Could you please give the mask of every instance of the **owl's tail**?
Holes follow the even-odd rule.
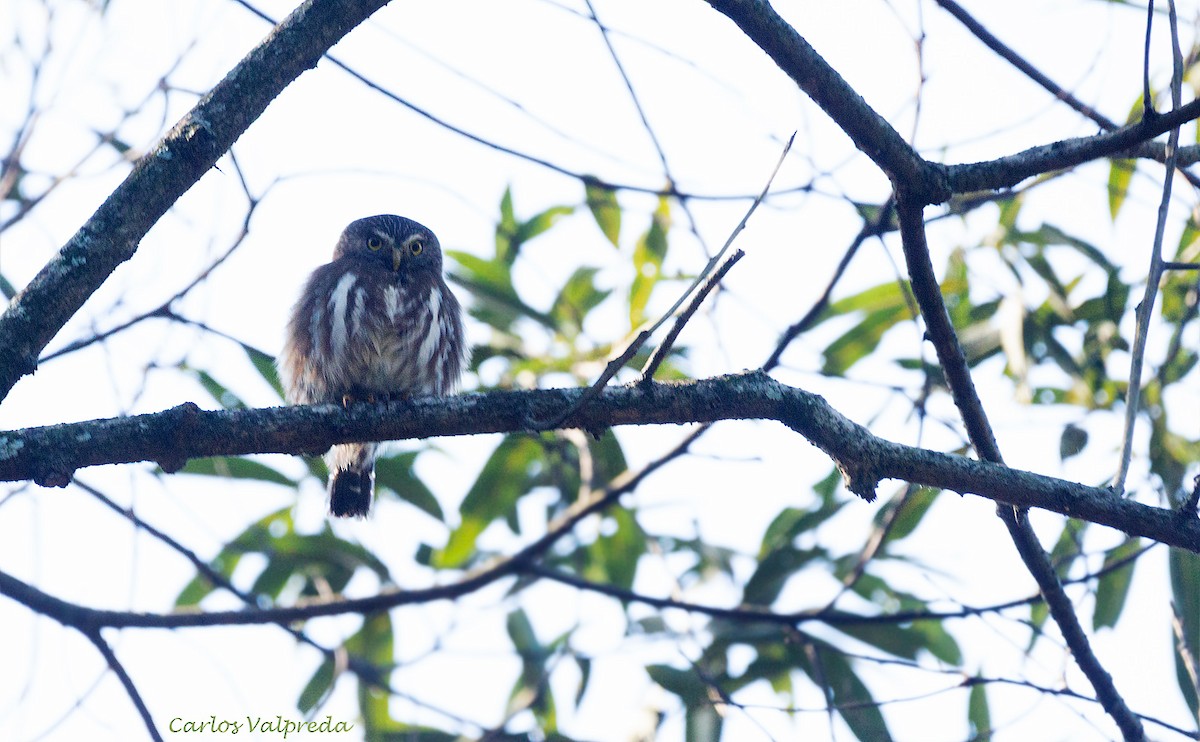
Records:
[[[368,443],[334,445],[325,457],[330,470],[329,489],[329,506],[331,515],[338,517],[366,517],[370,512],[374,491],[374,463],[377,445]]]

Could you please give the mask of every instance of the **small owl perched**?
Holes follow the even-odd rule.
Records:
[[[466,360],[460,305],[442,278],[442,253],[436,236],[424,226],[400,216],[382,215],[356,220],[344,230],[334,250],[332,261],[312,272],[293,310],[278,365],[289,404],[339,403],[419,396],[441,396],[455,391]],[[329,471],[330,514],[341,517],[368,515],[373,498],[376,443],[355,443],[334,445],[325,456]]]

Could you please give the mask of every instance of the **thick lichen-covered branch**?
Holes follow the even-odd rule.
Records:
[[[870,501],[880,480],[891,478],[981,496],[1013,506],[1039,508],[1094,522],[1200,553],[1200,520],[1117,497],[1108,490],[883,440],[841,414],[818,395],[780,383],[760,371],[680,383],[655,383],[610,387],[574,411],[561,425],[596,432],[612,426],[704,423],[725,420],[773,420],[784,424],[830,456],[844,473],[849,489]],[[546,419],[574,405],[583,388],[505,391],[377,405],[361,403],[346,410],[334,405],[217,411],[204,411],[190,403],[159,413],[0,432],[0,481],[32,480],[44,485],[66,485],[77,469],[89,466],[151,461],[172,472],[193,457],[263,453],[319,453],[334,443],[523,431],[529,419]]]

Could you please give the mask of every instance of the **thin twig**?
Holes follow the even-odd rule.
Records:
[[[643,367],[640,382],[645,383],[652,381],[655,373],[661,364],[666,358],[679,334],[710,292],[720,283],[728,272],[746,253],[739,248],[733,252],[717,269],[694,295],[691,301],[684,311],[680,313],[672,327]]]
[[[1136,310],[1136,324],[1126,396],[1123,442],[1118,470],[1111,486],[1117,493],[1123,493],[1132,457],[1133,436],[1140,405],[1141,382],[1150,323],[1164,269],[1162,249],[1170,203],[1180,129],[1176,127],[1170,131],[1167,144],[1164,181],[1144,294]],[[1173,69],[1171,91],[1173,108],[1180,107],[1182,96],[1182,53],[1179,45],[1177,23],[1174,0],[1169,0],[1169,16],[1172,44]],[[1148,87],[1150,20],[1148,20],[1146,69],[1144,75]],[[1154,3],[1150,2],[1149,19],[1153,18]]]
[[[143,321],[156,318],[161,319],[176,320],[180,319],[173,311],[172,306],[208,277],[232,255],[243,243],[250,233],[250,222],[261,197],[253,195],[250,191],[242,170],[231,148],[229,154],[248,204],[240,232],[227,249],[187,284],[157,307],[134,317],[109,329],[72,342],[61,348],[40,358],[39,365],[105,340]]]
[[[706,194],[680,191],[674,183],[669,183],[667,188],[659,188],[602,181],[592,175],[575,171],[545,159],[496,142],[462,128],[411,102],[370,79],[331,53],[325,53],[324,59],[367,87],[439,127],[485,147],[579,181],[584,184],[591,182],[609,189],[684,199],[712,201],[739,201],[747,199],[749,194]],[[278,25],[277,21],[245,0],[233,0],[259,18],[274,26]],[[806,192],[812,188],[809,184],[788,189],[784,192]]]
[[[585,404],[596,397],[608,382],[640,349],[653,333],[661,327],[707,279],[722,260],[736,238],[745,227],[750,217],[767,195],[795,139],[795,132],[792,133],[763,189],[751,204],[745,215],[731,233],[724,245],[708,262],[689,286],[669,309],[661,315],[653,325],[640,331],[634,339],[617,358],[609,362],[601,376],[570,406],[548,420],[528,420],[527,425],[532,430],[543,430],[556,428]]]
[[[225,590],[236,597],[249,608],[257,608],[260,604],[255,595],[243,591],[201,559],[195,552],[164,532],[143,520],[127,508],[121,506],[99,490],[75,478],[72,483],[136,527],[160,542],[189,562],[197,572],[215,586]],[[383,677],[383,669],[363,658],[347,653],[344,646],[335,648],[326,647],[309,636],[301,629],[285,623],[279,623],[279,627],[290,634],[297,640],[320,652],[328,661],[338,662],[342,657],[346,667],[362,681],[459,724],[477,726],[474,722],[408,694],[396,690]]]
[[[879,209],[874,219],[865,220],[863,226],[843,255],[831,278],[821,295],[801,318],[786,329],[770,355],[760,368],[764,371],[769,371],[779,365],[783,353],[794,339],[812,327],[828,305],[834,290],[844,275],[855,255],[869,237],[878,236],[886,231],[893,218],[895,211],[895,203],[894,196],[890,196]]]
[[[145,725],[152,740],[159,742],[163,740],[154,723],[153,718],[145,704],[136,686],[98,629],[81,630],[103,656],[109,667],[115,674],[136,708]]]
[[[1142,80],[1143,86],[1142,104],[1143,118],[1148,119],[1158,114],[1153,108],[1152,94],[1150,83],[1150,63],[1152,44],[1152,30],[1155,4],[1154,0],[1150,0],[1147,5],[1146,34],[1145,32],[1143,74]]]

